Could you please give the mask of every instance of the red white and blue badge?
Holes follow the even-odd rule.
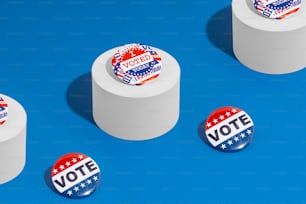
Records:
[[[98,165],[93,159],[89,157],[84,154],[78,153],[71,153],[63,156],[58,159],[55,163],[52,169],[52,182],[56,190],[62,195],[69,198],[80,198],[88,196],[92,194],[96,190],[99,185],[101,178],[100,170]]]
[[[114,73],[121,81],[127,84],[134,85],[142,85],[157,78],[159,75],[162,67],[161,58],[155,50],[150,47],[146,45],[140,44],[129,44],[122,47],[116,51],[112,60],[112,64]]]
[[[3,100],[4,99],[0,97],[0,125],[2,125],[6,122],[8,115],[8,104]]]
[[[256,10],[264,16],[267,17],[274,19],[282,19],[291,15],[297,12],[301,7],[301,0],[253,0],[253,3]]]
[[[206,121],[205,128],[205,135],[210,145],[217,150],[225,152],[235,152],[243,149],[252,141],[254,133],[254,125],[252,120],[250,116],[245,112],[239,108],[233,107],[227,106],[229,107],[223,107],[216,110],[210,115]]]

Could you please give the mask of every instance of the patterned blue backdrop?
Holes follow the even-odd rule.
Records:
[[[237,204],[266,203],[281,204],[290,203],[306,203],[305,193],[306,189],[306,70],[284,75],[266,75],[249,70],[238,62],[232,52],[231,7],[231,0],[192,0],[188,1],[168,0],[159,1],[139,0],[63,0],[0,0],[0,92],[14,98],[24,105],[28,115],[27,150],[27,162],[24,171],[15,179],[8,183],[0,185],[0,203],[87,203],[146,204],[177,203],[182,204],[201,203],[214,204],[233,203]],[[139,42],[163,49],[173,55],[180,62],[182,72],[180,120],[172,131],[157,139],[139,142],[132,142],[116,139],[103,132],[94,124],[91,113],[91,66],[96,57],[108,49],[132,42]],[[255,124],[255,133],[253,142],[244,151],[228,154],[217,151],[206,145],[201,138],[201,124],[213,109],[228,105],[239,107],[249,113]],[[102,171],[102,181],[99,189],[90,197],[79,200],[71,200],[57,194],[48,187],[50,168],[57,158],[69,152],[83,152],[96,160]]]

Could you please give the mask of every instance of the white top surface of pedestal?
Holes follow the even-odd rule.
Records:
[[[259,14],[254,7],[252,0],[232,0],[232,8],[233,12],[243,23],[248,25],[259,30],[263,30],[267,31],[276,32],[290,31],[293,30],[300,29],[306,26],[306,2],[303,2],[299,11],[293,15],[280,20],[276,19],[272,19],[264,17]]]
[[[119,48],[115,48],[105,52],[103,55],[105,57],[98,57],[95,61],[93,65],[92,72],[93,80],[95,80],[98,85],[107,91],[114,94],[125,97],[132,98],[141,98],[155,96],[170,89],[177,84],[180,77],[180,69],[176,69],[179,67],[178,63],[175,59],[165,52],[159,49],[151,47],[160,55],[162,59],[162,67],[160,75],[155,79],[143,85],[139,86],[135,86],[131,89],[131,85],[126,84],[118,80],[114,74],[111,62],[111,60],[115,52]],[[168,68],[170,70],[164,70]]]
[[[1,94],[0,95],[8,105],[8,116],[7,120],[4,124],[0,126],[0,142],[2,142],[10,139],[15,136],[20,134],[21,130],[22,132],[26,126],[27,116],[26,118],[26,113],[23,107],[18,102],[11,98],[5,95]]]

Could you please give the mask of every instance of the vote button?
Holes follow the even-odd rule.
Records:
[[[224,152],[235,152],[244,149],[252,141],[254,134],[254,124],[250,116],[244,111],[240,109],[235,107],[227,106],[228,107],[223,107],[216,110],[212,112],[209,116],[206,121],[205,128],[205,135],[209,144],[215,149]]]
[[[137,43],[128,44],[121,47],[115,52],[112,59],[112,63],[114,74],[120,81],[126,84],[133,85],[144,85],[144,84],[154,80],[158,77],[161,71],[162,65],[161,58],[155,50],[149,46],[143,44]]]
[[[101,178],[100,170],[98,165],[93,159],[88,156],[84,154],[78,153],[69,153],[59,158],[55,163],[52,168],[52,182],[56,190],[63,196],[70,198],[76,198],[74,199],[85,197],[91,195],[98,188]]]
[[[0,97],[0,126],[4,124],[6,122],[8,115],[8,105],[4,100],[4,99]]]
[[[253,0],[253,3],[256,10],[263,16],[273,19],[278,19],[280,20],[292,15],[296,13],[300,10],[301,6],[302,0]]]

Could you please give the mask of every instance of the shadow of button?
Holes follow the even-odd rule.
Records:
[[[211,146],[210,142],[209,142],[205,132],[205,128],[206,120],[205,120],[199,124],[198,129],[198,135],[203,142],[209,146]]]
[[[44,180],[47,186],[54,192],[58,193],[52,181],[52,167],[50,167],[45,171],[44,176]]]

